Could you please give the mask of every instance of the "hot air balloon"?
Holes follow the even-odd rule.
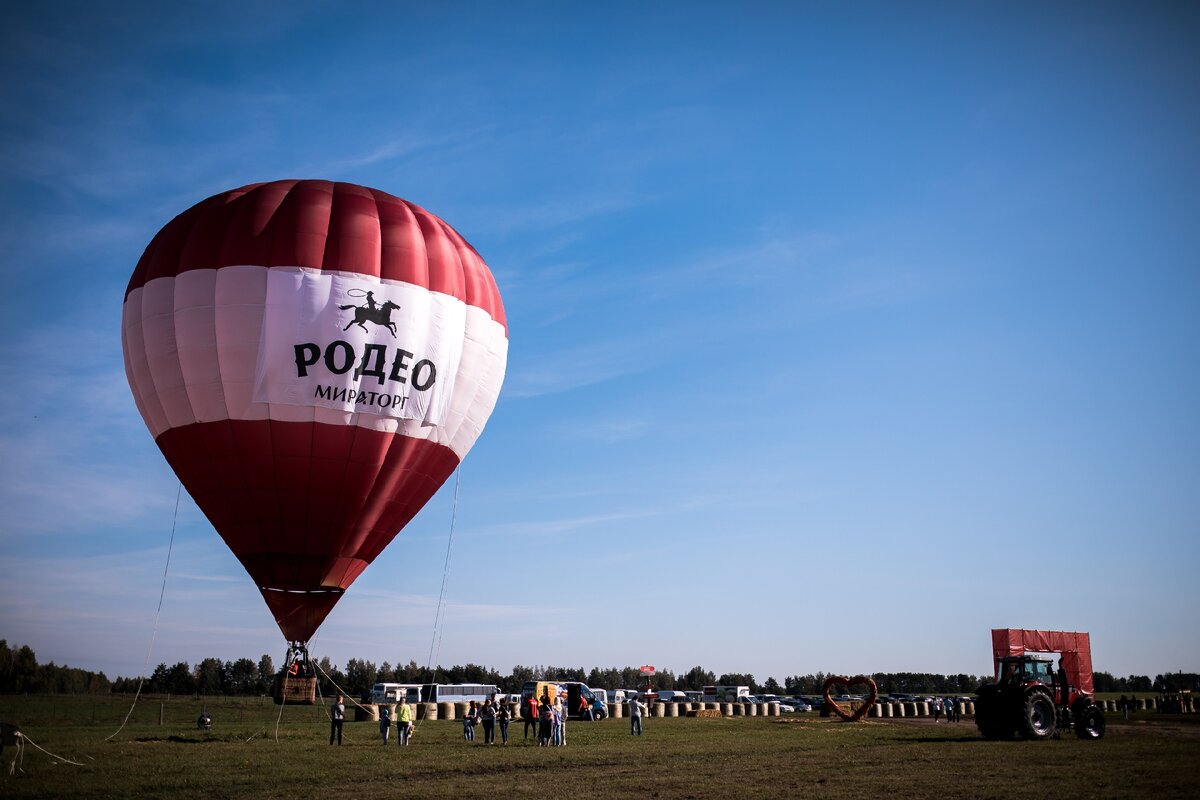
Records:
[[[480,434],[498,398],[507,358],[507,323],[496,282],[479,254],[448,224],[420,207],[374,188],[321,180],[283,180],[232,189],[202,201],[173,219],[151,240],[134,271],[124,298],[122,340],[127,378],[144,421],[180,481],[256,583],[288,643],[307,658],[307,643],[345,591],[452,474]]]

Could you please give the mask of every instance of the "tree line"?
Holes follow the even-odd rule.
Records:
[[[27,646],[10,647],[6,640],[0,639],[0,694],[103,694],[111,692],[111,683],[104,674],[58,665],[53,662],[38,664],[34,650]]]
[[[257,661],[247,658],[226,661],[208,657],[193,665],[160,663],[148,677],[119,677],[112,682],[103,674],[49,663],[41,666],[29,646],[12,647],[0,639],[0,693],[46,693],[79,694],[135,693],[140,686],[143,693],[189,695],[264,695],[271,691],[276,672],[272,658],[264,653]],[[328,695],[343,690],[354,696],[364,696],[376,682],[415,683],[473,683],[497,685],[504,693],[516,693],[529,680],[575,680],[600,689],[640,688],[645,682],[637,667],[584,668],[547,665],[517,665],[507,674],[476,664],[429,668],[412,661],[395,664],[350,658],[342,670],[325,656],[317,661],[321,693]],[[701,690],[708,685],[749,685],[751,692],[787,695],[820,695],[828,673],[786,676],[782,682],[771,676],[760,683],[751,673],[715,673],[697,665],[684,672],[661,670],[652,679],[655,689]],[[940,694],[970,693],[992,676],[954,675],[909,672],[889,673],[872,673],[881,693]],[[1103,671],[1093,673],[1097,692],[1153,692],[1182,689],[1200,690],[1200,674],[1176,672],[1150,676],[1115,677]]]

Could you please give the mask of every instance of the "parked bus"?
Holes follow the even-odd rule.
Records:
[[[411,704],[418,703],[422,684],[378,683],[373,686],[371,693],[371,702],[377,704],[386,704],[402,702]]]
[[[468,702],[473,700],[482,703],[499,694],[499,687],[494,685],[472,684],[423,684],[420,688],[420,702]]]

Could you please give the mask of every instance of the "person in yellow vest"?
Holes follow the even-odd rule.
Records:
[[[398,706],[397,711],[397,716],[398,746],[408,746],[410,741],[413,721],[413,712],[411,706],[405,702],[401,702]]]

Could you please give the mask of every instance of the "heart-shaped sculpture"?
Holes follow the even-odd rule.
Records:
[[[826,678],[823,689],[824,702],[844,721],[857,721],[866,715],[878,696],[878,690],[877,685],[873,679],[867,676],[861,675],[850,677],[836,675]],[[848,692],[853,685],[864,685],[868,687],[870,696],[859,708],[852,713],[846,713],[830,695],[830,689],[835,685],[844,685]]]

